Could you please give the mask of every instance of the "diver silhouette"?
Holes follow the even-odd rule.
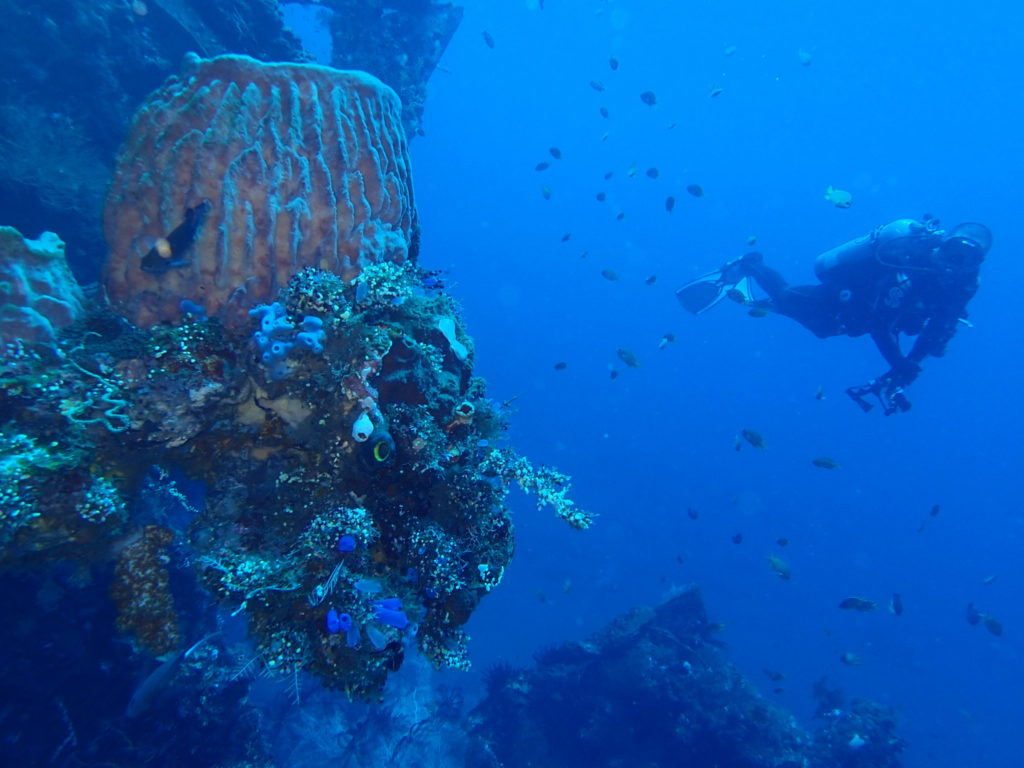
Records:
[[[966,323],[967,305],[978,289],[980,267],[992,244],[992,234],[986,226],[971,222],[958,225],[948,232],[941,229],[937,220],[927,215],[923,221],[900,219],[878,227],[870,233],[818,255],[814,265],[819,284],[791,286],[780,273],[765,264],[760,253],[749,253],[680,288],[675,294],[683,307],[697,315],[707,310],[727,296],[751,308],[751,313],[777,313],[794,319],[820,338],[842,335],[854,337],[869,334],[890,368],[887,372],[865,384],[848,388],[847,392],[865,412],[874,406],[869,398],[876,397],[886,415],[910,409],[904,390],[920,375],[922,362],[928,357],[942,357],[959,324]],[[900,334],[917,338],[906,354],[900,344]],[[752,298],[750,279],[768,296],[765,300]]]

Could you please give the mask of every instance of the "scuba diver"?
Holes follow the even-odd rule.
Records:
[[[903,390],[916,380],[925,357],[942,357],[960,322],[968,325],[966,307],[978,288],[980,267],[992,244],[992,234],[982,223],[962,223],[946,233],[937,220],[927,215],[922,222],[903,218],[878,227],[869,234],[820,254],[815,262],[816,285],[791,286],[777,271],[767,266],[760,253],[749,253],[680,288],[675,294],[684,308],[698,315],[728,297],[751,308],[751,314],[779,313],[795,320],[821,338],[840,335],[854,337],[869,334],[890,368],[883,376],[845,390],[865,412],[874,407],[869,398],[876,397],[886,415],[909,410],[911,405]],[[900,347],[900,334],[917,337],[907,354]],[[753,280],[769,298],[754,299],[749,281]]]

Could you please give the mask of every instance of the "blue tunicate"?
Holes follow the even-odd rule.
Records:
[[[353,626],[353,618],[347,613],[343,613],[337,616],[339,630],[349,633]]]
[[[402,606],[401,599],[396,597],[387,598],[373,602],[374,607],[382,607],[391,610],[400,610]]]
[[[340,618],[336,610],[332,609],[328,611],[326,618],[326,623],[327,631],[332,634],[337,634],[341,628]]]
[[[414,584],[418,582],[419,578],[418,570],[413,567],[409,567],[406,572],[405,577],[406,581]]]
[[[353,624],[346,632],[346,640],[347,646],[353,648],[359,645],[360,641],[360,635],[358,627]]]
[[[286,363],[287,358],[300,350],[305,349],[315,354],[323,353],[326,338],[323,328],[323,320],[314,316],[305,316],[301,323],[301,331],[286,318],[284,306],[277,302],[270,305],[261,305],[250,310],[249,315],[257,319],[260,327],[253,335],[253,341],[260,354],[260,359],[268,367],[270,379],[281,379],[291,374],[291,369]]]
[[[184,299],[180,302],[179,307],[185,316],[191,315],[198,321],[205,321],[207,318],[205,308],[198,304],[187,299]]]
[[[382,607],[378,607],[375,612],[375,618],[382,623],[400,629],[404,629],[409,623],[407,616],[402,610],[393,610]]]
[[[404,296],[396,296],[391,300],[390,304],[397,307],[403,305],[408,297]]]
[[[270,348],[270,352],[275,359],[282,359],[288,354],[295,345],[291,343],[282,341],[276,341],[271,343]]]
[[[324,335],[322,331],[317,332],[301,332],[297,334],[295,338],[298,345],[308,349],[315,353],[319,353],[323,351],[323,344],[321,339]]]
[[[355,293],[355,300],[356,304],[364,302],[369,293],[369,285],[366,281],[361,281],[356,284]]]
[[[359,591],[370,594],[375,594],[382,591],[382,586],[378,581],[371,579],[359,579],[354,584],[355,588]]]
[[[348,533],[340,538],[337,545],[337,549],[341,552],[350,552],[355,550],[357,545],[356,538]]]
[[[387,643],[386,636],[379,630],[371,625],[367,625],[364,629],[368,638],[376,650],[383,650]]]

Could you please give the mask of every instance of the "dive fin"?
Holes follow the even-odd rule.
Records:
[[[700,277],[685,285],[676,291],[676,297],[683,308],[694,314],[701,314],[714,306],[722,300],[733,285],[723,281],[723,270],[717,270]]]
[[[694,314],[700,314],[708,310],[727,297],[743,305],[753,300],[752,287],[748,276],[745,272],[744,260],[740,258],[726,263],[720,269],[702,276],[684,286],[676,291],[676,297],[684,308]]]

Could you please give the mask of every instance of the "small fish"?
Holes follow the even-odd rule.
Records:
[[[798,62],[803,66],[808,66],[812,63],[813,59],[812,54],[805,50],[800,49],[797,54]]]
[[[640,365],[637,357],[634,352],[626,348],[619,348],[617,351],[618,358],[629,367],[634,368],[638,368]]]
[[[165,656],[162,661],[135,689],[126,709],[125,716],[129,718],[134,718],[145,712],[162,693],[167,690],[182,660],[187,658],[197,649],[211,638],[220,634],[220,632],[214,632],[205,636],[188,649],[180,649]]]
[[[552,147],[548,149],[550,154],[554,159],[558,160],[562,159],[562,153],[559,147]]]
[[[826,190],[824,197],[825,200],[831,202],[836,207],[843,209],[851,208],[852,202],[852,194],[829,185]]]
[[[541,190],[542,197],[546,200],[551,200],[552,191],[550,187],[545,185]]]
[[[812,459],[811,463],[815,466],[823,469],[832,470],[842,467],[839,463],[828,457],[823,456]]]
[[[791,580],[791,571],[790,567],[786,561],[774,555],[770,555],[768,559],[771,569],[783,580]]]
[[[999,620],[988,614],[982,614],[982,622],[985,628],[994,636],[1001,636],[1003,633],[1003,626]]]
[[[140,266],[141,270],[156,274],[162,274],[173,268],[185,267],[191,264],[189,257],[193,246],[205,221],[213,206],[209,200],[204,199],[200,204],[186,209],[182,222],[165,237],[152,239],[142,238],[142,247],[148,247],[141,260]]]
[[[600,107],[599,110],[600,115],[604,118],[607,119],[609,118],[609,113],[608,109],[604,107]]]
[[[601,139],[602,142],[606,142],[611,134],[608,132],[606,132],[602,134]]]
[[[839,608],[845,610],[853,610],[861,612],[869,612],[875,610],[877,606],[875,602],[864,598],[856,597],[849,597],[842,600],[838,605]]]
[[[733,45],[728,45],[723,52],[724,56],[732,56],[737,50],[737,46]]]
[[[737,533],[730,537],[733,544],[741,544],[744,538],[742,533]]]
[[[599,80],[590,80],[590,87],[594,90],[598,92],[604,92],[605,88],[604,84]]]
[[[863,664],[862,658],[858,655],[851,652],[845,652],[840,657],[841,662],[849,666],[859,666]]]
[[[762,318],[767,316],[772,313],[768,308],[761,306],[756,306],[749,309],[747,314],[751,317],[756,318]]]
[[[966,619],[968,624],[975,626],[979,624],[983,615],[983,614],[976,609],[973,603],[969,603],[966,612]]]
[[[697,520],[699,517],[699,513],[697,509],[688,505],[686,512],[689,519],[693,520]]]
[[[888,606],[889,612],[897,616],[902,616],[904,608],[902,598],[900,594],[894,592]]]
[[[930,512],[930,517],[937,517],[941,510],[941,505],[937,503],[931,507]]]
[[[571,237],[571,233],[565,233],[561,238],[561,242],[567,242]]]
[[[486,29],[482,33],[483,39],[488,48],[493,49],[495,48],[495,43],[494,39],[490,33]]]
[[[715,98],[723,93],[724,89],[716,86],[711,88],[709,92],[709,98]]]
[[[609,58],[609,66],[613,71],[619,69],[619,63],[617,59],[613,56]]]
[[[565,370],[567,367],[567,363],[562,361],[554,363],[554,370],[559,371]]]
[[[603,175],[603,179],[606,181],[611,179],[614,175],[614,171],[608,171]]]
[[[743,446],[743,442],[740,435],[734,435],[734,449],[736,452],[740,452]]]
[[[755,245],[758,239],[757,235],[751,235],[746,238],[746,243],[749,245]]]
[[[752,446],[765,451],[767,447],[763,437],[758,431],[750,429],[742,429],[740,435]]]
[[[589,251],[584,251],[580,253],[580,258],[587,258],[588,254],[589,256]]]
[[[626,216],[625,212],[620,212],[616,215],[615,219],[618,221],[623,221]]]
[[[773,682],[780,682],[786,678],[785,674],[777,672],[767,669],[763,669],[764,674]]]
[[[609,376],[611,380],[613,380],[617,378],[619,374],[619,371],[613,368],[609,368]]]
[[[705,192],[701,186],[696,184],[691,184],[686,187],[686,191],[690,194],[695,197],[701,198],[705,196]]]
[[[656,167],[650,167],[645,172],[647,176],[652,179],[657,179],[660,175],[660,170]]]
[[[640,94],[640,100],[645,104],[649,106],[655,106],[657,103],[657,99],[656,94],[652,91],[645,91]]]
[[[983,579],[982,584],[986,585],[991,584],[999,577],[995,574],[993,574]]]
[[[815,399],[820,401],[826,399],[825,391],[823,386],[819,385],[816,391],[815,395]]]
[[[627,170],[627,176],[631,178],[635,176],[639,171],[638,165],[633,162]]]
[[[609,269],[603,269],[600,274],[604,279],[611,281],[618,281],[620,278],[616,271]]]
[[[604,202],[606,199],[606,193],[602,191],[603,192],[600,192],[596,193],[595,198],[598,202]]]
[[[644,280],[645,284],[649,286],[655,284],[657,280],[657,275],[651,275]]]
[[[544,171],[550,167],[550,163],[545,161],[538,163],[535,167],[535,171]]]
[[[675,335],[671,333],[665,333],[661,338],[658,345],[658,349],[662,349],[666,348],[669,344],[674,343],[676,339]]]
[[[779,546],[784,547],[788,546],[789,542],[788,538],[781,537],[776,540],[776,542]]]
[[[674,209],[676,201],[673,196],[668,196],[665,201],[665,210],[670,214]]]
[[[571,578],[565,578],[562,584],[562,590],[563,594],[569,594],[571,591],[573,586],[573,582]]]
[[[743,291],[734,287],[728,289],[726,292],[726,297],[735,303],[743,305],[747,303],[748,297]]]

